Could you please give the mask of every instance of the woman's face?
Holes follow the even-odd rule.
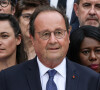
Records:
[[[22,14],[19,19],[19,24],[21,28],[23,36],[26,37],[30,38],[29,37],[29,26],[30,18],[35,9],[36,8],[30,8],[26,10],[24,10],[23,9]]]
[[[12,16],[15,12],[15,8],[13,6],[13,9],[10,2],[12,1],[6,0],[0,0],[0,13],[3,13],[12,14]]]
[[[95,39],[94,39],[87,37],[85,38],[84,38],[83,42],[81,44],[79,55],[81,63],[82,64],[89,67],[97,72],[99,72],[100,74],[100,42]]]
[[[2,59],[13,57],[15,54],[16,56],[16,49],[17,45],[19,45],[21,41],[20,35],[17,39],[15,36],[13,28],[11,26],[7,20],[4,21],[0,21],[0,60],[4,60]]]

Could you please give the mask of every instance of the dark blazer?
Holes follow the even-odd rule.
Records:
[[[78,18],[75,13],[74,9],[73,7],[71,18],[70,24],[72,27],[71,33],[72,31],[73,33],[73,31],[78,29],[79,27],[79,22]],[[74,0],[74,4],[76,1],[78,0]]]
[[[70,24],[72,27],[71,34],[75,29],[76,31],[79,27],[79,23],[78,18],[75,13],[74,8],[72,11]],[[66,0],[58,0],[58,2],[57,6],[62,9],[62,8],[65,9],[66,12],[67,7],[66,9],[67,5],[66,2],[68,1]],[[74,0],[74,4],[76,1],[78,0]]]
[[[36,58],[33,60],[27,61],[23,63],[12,67],[7,69],[0,72],[0,90],[42,90],[40,78],[39,70]],[[100,79],[99,74],[88,68],[84,66],[82,66],[78,64],[68,60],[67,58],[66,60],[67,67],[66,85],[66,89],[64,90],[100,90],[100,81],[99,81]]]

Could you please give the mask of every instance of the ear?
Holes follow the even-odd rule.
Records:
[[[30,33],[30,38],[32,42],[32,43],[34,47],[34,39],[32,35]]]
[[[16,39],[16,45],[19,45],[21,42],[21,36],[20,33]]]
[[[74,9],[76,16],[78,16],[78,12],[79,6],[77,3],[74,3]]]
[[[12,15],[16,14],[15,13],[15,7],[12,7]]]

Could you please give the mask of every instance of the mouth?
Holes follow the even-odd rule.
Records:
[[[0,48],[0,51],[6,50],[4,48]]]
[[[93,64],[89,65],[90,68],[94,70],[98,69],[99,67],[99,65],[97,64]]]
[[[48,50],[58,50],[60,48],[48,48]]]
[[[51,52],[56,52],[54,53],[59,52],[57,51],[61,48],[59,47],[48,47],[47,50],[49,50]]]
[[[99,20],[94,18],[91,18],[87,19],[87,21],[97,21]]]

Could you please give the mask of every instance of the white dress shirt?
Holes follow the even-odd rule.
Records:
[[[66,10],[66,14],[69,19],[69,23],[70,22],[73,9],[74,0],[67,0],[66,4],[67,8]],[[58,1],[59,0],[50,0],[50,6],[52,6],[57,7]]]
[[[65,90],[65,85],[66,87],[65,83],[66,85],[66,58],[64,58],[61,64],[54,68],[57,72],[54,77],[54,82],[56,83],[57,89],[58,90]],[[49,76],[47,72],[47,71],[51,69],[45,66],[39,61],[38,57],[37,56],[37,60],[40,72],[40,76],[41,82],[42,90],[46,90],[46,85],[49,78]]]

